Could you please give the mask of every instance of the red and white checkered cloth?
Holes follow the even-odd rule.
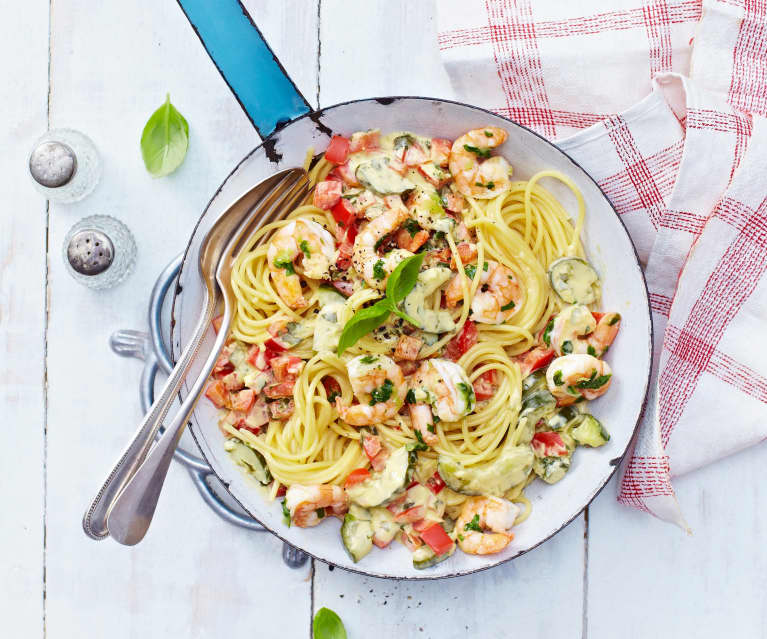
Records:
[[[656,336],[652,393],[633,451],[622,469],[618,500],[687,528],[674,494],[670,476],[679,475],[767,438],[767,229],[767,122],[762,116],[767,115],[767,0],[549,0],[464,0],[439,4],[439,46],[456,92],[465,99],[511,118],[554,140],[590,172],[614,204],[634,240],[647,277]]]

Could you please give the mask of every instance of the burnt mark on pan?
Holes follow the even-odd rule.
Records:
[[[283,155],[276,150],[277,143],[279,142],[279,135],[272,135],[264,140],[262,145],[267,159],[274,164],[278,164],[282,159]]]
[[[387,98],[377,98],[374,100],[378,103],[386,106],[391,104],[396,101],[397,98],[389,97],[385,97]]]
[[[324,114],[324,109],[319,110],[308,114],[308,118],[314,123],[316,128],[322,133],[328,136],[328,137],[332,137],[333,133],[332,129],[331,129],[321,121],[321,118]]]

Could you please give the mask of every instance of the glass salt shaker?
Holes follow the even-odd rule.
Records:
[[[89,138],[80,132],[70,129],[55,129],[49,131],[36,141],[29,157],[28,164],[34,186],[47,198],[55,202],[68,203],[79,201],[93,191],[100,178],[100,160],[95,146]]]
[[[124,280],[134,268],[136,253],[136,246],[133,236],[127,227],[117,219],[103,215],[96,215],[82,219],[73,226],[67,234],[64,242],[63,251],[65,266],[74,279],[92,289],[103,289],[115,286]]]

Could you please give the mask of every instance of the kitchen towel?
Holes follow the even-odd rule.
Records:
[[[670,479],[767,438],[767,258],[767,10],[767,0],[548,0],[464,0],[438,3],[438,44],[457,95],[530,127],[555,142],[591,173],[614,205],[632,237],[645,270],[655,331],[654,360],[650,396],[637,438],[620,472],[618,500],[687,529]]]

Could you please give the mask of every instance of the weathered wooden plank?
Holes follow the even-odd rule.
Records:
[[[174,2],[94,5],[82,0],[60,0],[53,4],[52,125],[72,125],[91,135],[103,157],[103,180],[95,192],[81,204],[51,208],[51,309],[49,335],[48,538],[48,634],[53,637],[245,636],[260,628],[279,629],[287,636],[306,635],[310,610],[308,568],[293,572],[281,564],[281,542],[270,536],[243,531],[223,522],[203,504],[184,470],[173,465],[148,538],[132,550],[108,541],[96,543],[86,538],[79,527],[82,513],[102,477],[140,418],[136,389],[141,365],[112,355],[107,346],[109,334],[120,327],[144,327],[149,290],[162,267],[184,247],[189,232],[215,188],[245,153],[258,143],[258,137]],[[60,250],[65,233],[77,219],[98,212],[124,219],[135,235],[139,250],[136,272],[118,288],[94,293],[75,283],[64,271]],[[166,91],[190,124],[190,149],[184,165],[170,177],[154,180],[145,172],[139,151],[139,137],[147,117],[163,101]],[[298,60],[316,57],[316,28],[305,28],[315,39],[295,42],[284,13],[269,10],[259,17],[263,30],[278,51],[289,37]]]
[[[3,177],[3,211],[0,226],[0,413],[4,421],[0,433],[0,462],[3,479],[0,483],[0,501],[3,511],[0,533],[0,581],[4,595],[0,600],[0,616],[8,636],[42,637],[44,630],[44,489],[43,485],[45,409],[44,329],[46,318],[46,271],[45,250],[47,213],[45,201],[33,188],[25,163],[34,141],[47,129],[48,4],[43,2],[10,3],[3,8],[3,18],[0,22],[0,56],[6,62],[0,71],[0,99],[5,126],[0,131],[0,173]]]
[[[667,637],[762,637],[767,635],[767,552],[762,541],[767,525],[766,494],[762,470],[767,462],[767,448],[760,445],[675,481],[677,495],[694,535],[688,537],[679,529],[616,503],[614,481],[591,506],[588,577],[588,605],[589,639]]]

